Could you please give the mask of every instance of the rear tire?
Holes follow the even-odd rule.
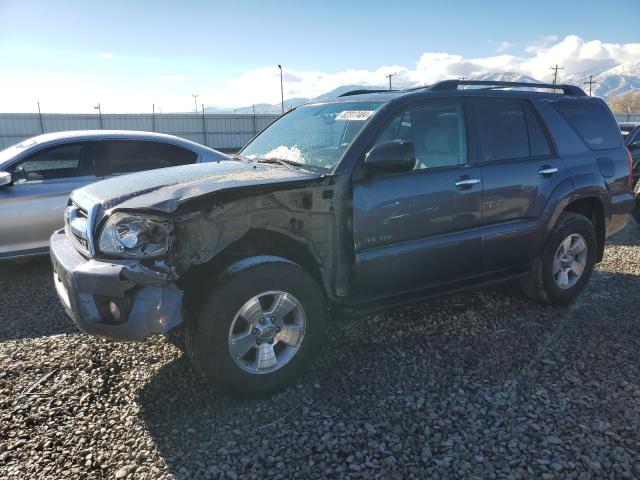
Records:
[[[597,250],[597,242],[595,230],[591,221],[584,216],[571,212],[563,212],[550,235],[542,255],[534,261],[530,277],[523,284],[523,291],[530,298],[541,303],[560,306],[569,304],[575,301],[586,285],[594,268]]]
[[[326,313],[323,293],[314,279],[299,265],[278,257],[266,257],[259,260],[255,257],[233,265],[213,284],[198,313],[186,322],[185,336],[187,351],[196,367],[210,383],[227,393],[241,397],[258,397],[270,394],[287,387],[303,374],[313,361],[323,341],[326,324]]]

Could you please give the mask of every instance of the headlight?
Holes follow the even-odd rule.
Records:
[[[127,258],[150,258],[162,255],[168,251],[173,225],[169,220],[160,217],[118,212],[111,216],[103,227],[99,239],[99,249],[102,253]]]

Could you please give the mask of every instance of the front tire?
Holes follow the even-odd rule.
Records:
[[[209,382],[227,393],[242,397],[260,397],[281,390],[298,379],[311,364],[323,340],[326,324],[326,313],[323,293],[314,279],[299,265],[278,257],[269,257],[254,262],[250,259],[240,262],[228,269],[213,285],[198,314],[187,321],[185,334],[187,350],[193,362]]]
[[[560,217],[548,240],[542,255],[534,261],[531,277],[526,280],[523,285],[523,290],[528,297],[539,302],[558,306],[572,303],[586,286],[595,265],[597,242],[595,230],[591,221],[584,216],[571,212],[563,212]]]

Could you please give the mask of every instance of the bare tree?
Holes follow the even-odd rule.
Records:
[[[610,107],[614,113],[629,114],[636,113],[640,113],[640,92],[636,91],[632,91],[612,98],[608,102]]]

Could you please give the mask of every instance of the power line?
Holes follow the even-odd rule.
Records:
[[[589,96],[592,96],[592,86],[595,84],[599,83],[598,81],[594,81],[593,78],[594,77],[593,75],[589,75],[589,80],[582,83],[585,85],[589,84]]]
[[[390,73],[384,76],[389,79],[389,90],[392,90],[392,77],[398,74],[396,73],[398,72],[393,72],[395,73]]]
[[[557,84],[557,80],[558,70],[561,70],[565,68],[562,66],[558,66],[558,64],[554,65],[556,66],[551,66],[550,69],[553,70],[554,70],[554,78],[553,83],[554,85]]]

